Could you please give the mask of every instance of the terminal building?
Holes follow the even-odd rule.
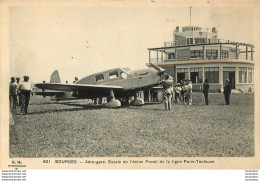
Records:
[[[243,43],[235,42],[227,40],[219,39],[216,28],[208,29],[201,28],[197,26],[188,26],[180,28],[177,26],[173,33],[173,41],[169,42],[164,42],[164,47],[148,48],[149,52],[149,63],[154,63],[165,69],[167,73],[173,77],[177,83],[186,78],[192,81],[193,85],[193,91],[201,91],[202,85],[205,79],[208,79],[210,83],[210,92],[219,92],[223,90],[223,84],[227,78],[230,80],[232,89],[236,89],[242,92],[251,92],[254,87],[254,45]]]

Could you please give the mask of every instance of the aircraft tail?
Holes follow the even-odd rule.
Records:
[[[61,83],[61,81],[58,70],[56,70],[51,74],[50,83]]]

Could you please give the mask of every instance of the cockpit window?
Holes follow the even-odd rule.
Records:
[[[102,74],[98,74],[100,75],[96,75],[96,76],[95,79],[96,77],[96,82],[99,82],[104,81],[104,75]]]
[[[117,70],[115,71],[109,72],[109,79],[114,79],[118,77],[118,71]]]

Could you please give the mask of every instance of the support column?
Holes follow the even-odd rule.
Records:
[[[175,48],[175,58],[176,62],[178,58],[177,50],[176,46]]]
[[[252,68],[252,82],[254,85],[254,68]]]
[[[163,57],[163,51],[161,51],[161,62],[164,62]]]
[[[205,71],[203,66],[202,68],[202,79],[203,81],[202,82],[206,81],[205,80]]]
[[[206,50],[204,45],[203,47],[203,60],[207,59],[206,58]]]
[[[248,83],[248,67],[245,69],[247,70],[246,75],[246,83]]]
[[[248,60],[248,45],[246,45],[246,60]]]
[[[157,64],[158,62],[158,49],[157,51]]]
[[[236,44],[236,59],[238,59],[238,44]]]
[[[175,64],[175,80],[177,83],[178,78],[177,80],[177,68]]]
[[[235,69],[235,85],[236,87],[239,82],[239,77],[238,70],[238,66],[236,66]]]
[[[222,59],[222,45],[220,45],[220,53],[219,56],[220,54],[220,59]]]
[[[190,74],[190,66],[188,69],[188,80],[190,80],[191,79]]]
[[[223,66],[220,66],[219,69],[219,84],[221,85],[221,89],[223,89]]]
[[[190,60],[190,46],[188,49],[188,60]]]
[[[253,58],[253,47],[251,45],[251,60],[255,60]]]

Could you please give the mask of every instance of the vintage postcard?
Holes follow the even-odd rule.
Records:
[[[259,37],[259,1],[151,1],[0,1],[1,9],[0,49],[1,61],[1,128],[1,169],[260,169],[259,108]]]

